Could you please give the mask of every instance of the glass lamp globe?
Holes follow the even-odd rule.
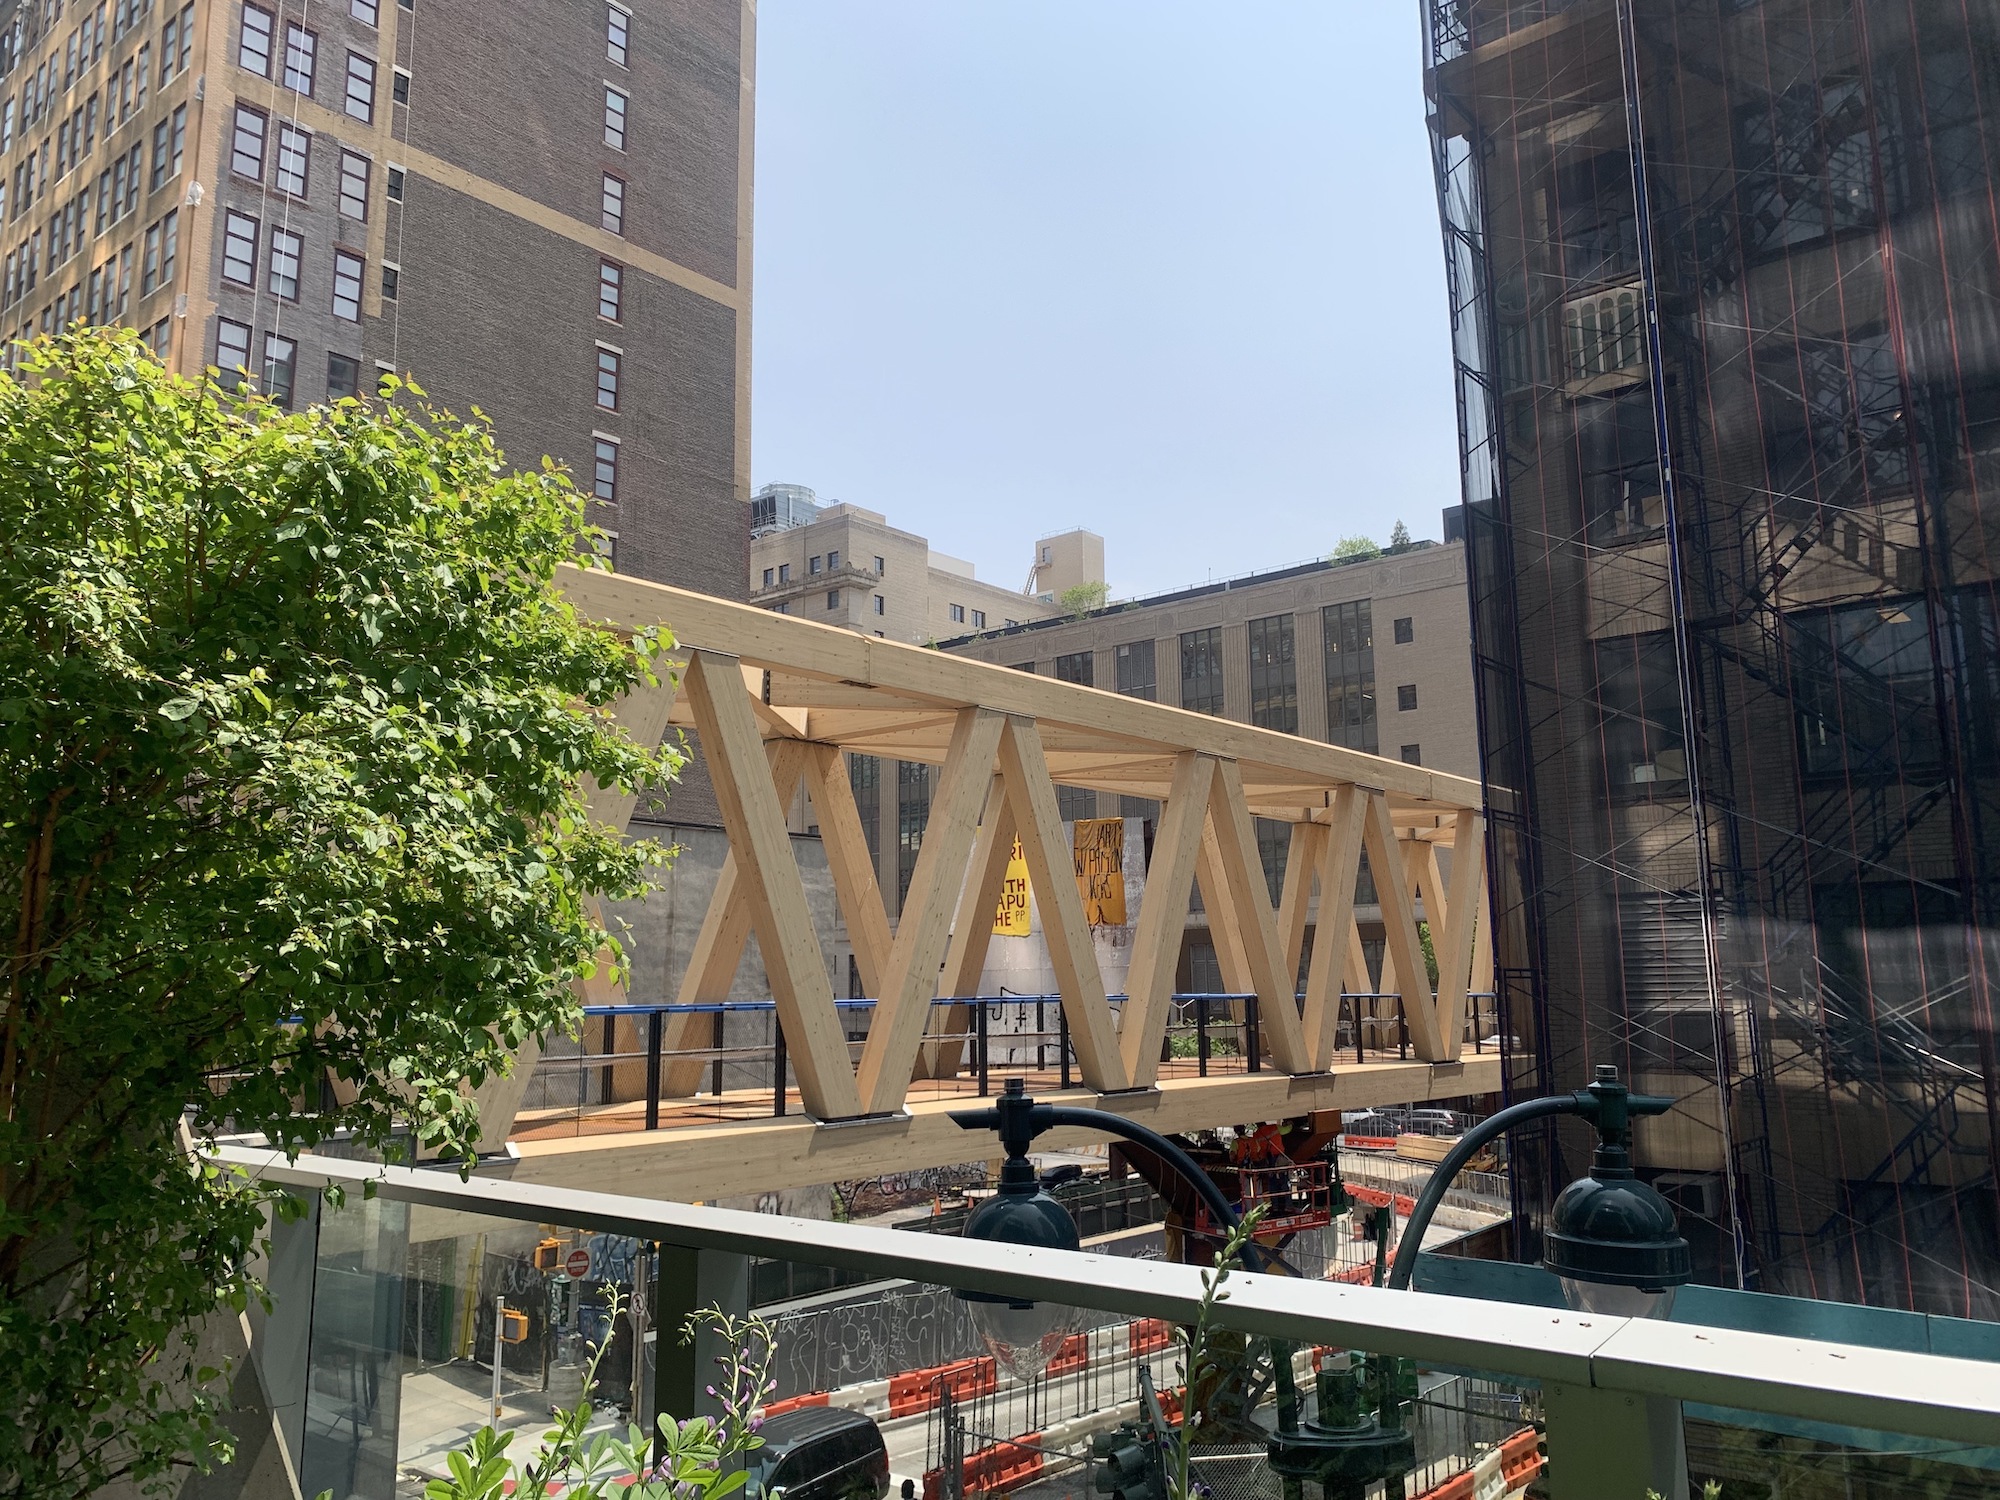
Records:
[[[963,1230],[965,1238],[1024,1249],[1078,1250],[1080,1242],[1077,1226],[1066,1208],[1042,1188],[1032,1164],[1023,1156],[1010,1156],[1004,1164],[997,1193],[974,1211]],[[1075,1328],[1080,1318],[1075,1308],[1061,1304],[1018,1300],[992,1294],[961,1291],[977,1331],[1000,1369],[1023,1381],[1041,1372]]]
[[[1567,1301],[1574,1311],[1659,1319],[1669,1317],[1677,1289],[1692,1278],[1689,1248],[1679,1231],[1672,1208],[1658,1192],[1634,1176],[1628,1166],[1605,1162],[1602,1150],[1590,1176],[1571,1183],[1556,1200],[1544,1238],[1544,1266],[1559,1278]]]

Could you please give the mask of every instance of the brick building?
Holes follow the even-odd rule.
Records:
[[[754,7],[742,0],[475,3],[447,0],[0,0],[0,332],[17,339],[83,321],[137,326],[173,369],[243,371],[287,405],[368,391],[382,370],[410,371],[437,402],[457,410],[484,409],[516,464],[555,456],[604,502],[597,514],[625,572],[739,597],[745,577]]]

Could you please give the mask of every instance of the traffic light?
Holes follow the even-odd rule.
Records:
[[[1168,1500],[1165,1463],[1158,1435],[1149,1424],[1125,1423],[1112,1431],[1096,1433],[1092,1439],[1092,1453],[1095,1465],[1092,1477],[1093,1490],[1114,1500]]]

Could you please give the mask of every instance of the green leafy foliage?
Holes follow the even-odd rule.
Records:
[[[1105,605],[1109,592],[1108,584],[1101,580],[1076,584],[1063,590],[1057,596],[1057,605],[1075,620],[1080,621]]]
[[[31,345],[19,377],[0,376],[0,761],[0,888],[10,940],[0,1030],[0,1495],[80,1497],[119,1477],[164,1490],[228,1452],[213,1394],[224,1375],[196,1358],[192,1324],[255,1293],[244,1267],[271,1206],[264,1189],[194,1159],[189,1147],[223,1129],[258,1130],[293,1152],[345,1128],[364,1146],[469,1155],[478,1133],[471,1093],[527,1036],[576,1024],[572,981],[621,955],[594,920],[595,900],[639,893],[660,853],[588,818],[581,785],[658,786],[672,779],[679,757],[636,747],[607,715],[608,704],[650,678],[661,639],[622,640],[580,622],[558,589],[558,565],[579,559],[582,502],[555,467],[510,475],[486,427],[425,408],[414,384],[294,414],[168,375],[131,332],[89,331]]]
[[[1218,1249],[1210,1266],[1201,1272],[1203,1292],[1194,1322],[1175,1329],[1180,1352],[1178,1375],[1183,1392],[1184,1414],[1165,1453],[1169,1500],[1197,1500],[1203,1489],[1192,1479],[1191,1454],[1200,1422],[1197,1393],[1212,1390],[1231,1375],[1231,1357],[1220,1352],[1213,1317],[1215,1308],[1230,1297],[1225,1284],[1242,1264],[1269,1206],[1260,1203],[1241,1216]],[[1274,1358],[1289,1358],[1289,1351],[1274,1351]]]
[[[513,1437],[483,1426],[464,1447],[447,1455],[450,1477],[428,1481],[425,1500],[500,1500],[501,1496],[543,1494],[556,1484],[569,1500],[725,1500],[748,1482],[743,1458],[762,1445],[754,1410],[775,1386],[767,1375],[774,1344],[771,1326],[755,1316],[736,1318],[708,1308],[689,1316],[682,1333],[690,1342],[702,1326],[714,1328],[727,1352],[718,1358],[721,1382],[708,1388],[721,1407],[720,1415],[679,1420],[662,1413],[652,1440],[637,1426],[587,1437],[594,1410],[590,1399],[608,1339],[596,1347],[584,1376],[582,1397],[574,1408],[558,1408],[534,1459],[511,1461],[505,1453]],[[624,1311],[624,1301],[614,1290],[607,1309],[612,1323]]]
[[[1371,558],[1380,555],[1381,549],[1368,537],[1356,535],[1339,539],[1329,559],[1336,562]]]

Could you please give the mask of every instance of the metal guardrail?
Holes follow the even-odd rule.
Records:
[[[774,1118],[788,1114],[793,1083],[784,1035],[771,1000],[684,1003],[629,1003],[585,1006],[583,1017],[605,1023],[597,1051],[544,1052],[537,1074],[542,1083],[573,1067],[579,1075],[575,1098],[541,1108],[559,1110],[644,1101],[643,1130],[661,1129],[663,1107],[695,1095],[667,1095],[662,1091],[671,1063],[696,1063],[708,1070],[706,1094],[713,1101],[727,1092],[725,1071],[761,1073]],[[1059,1088],[1071,1088],[1079,1075],[1066,1015],[1056,995],[1006,994],[933,999],[932,1012],[966,1009],[964,1029],[932,1029],[924,1045],[953,1055],[949,1073],[970,1079],[978,1096],[990,1095],[994,1073],[1053,1071]],[[1267,1061],[1257,995],[1231,992],[1174,993],[1162,1053],[1163,1064],[1193,1060],[1199,1078],[1218,1073],[1262,1073]],[[1364,1065],[1370,1057],[1408,1059],[1412,1047],[1399,992],[1345,992],[1341,994],[1336,1033],[1340,1050]],[[713,1018],[708,1044],[693,1048],[666,1048],[669,1016],[704,1015]],[[1486,1024],[1493,1019],[1492,992],[1470,994],[1466,1024],[1475,1055],[1498,1041]],[[730,1045],[730,1017],[770,1017],[764,1036],[747,1045]],[[632,1098],[614,1099],[613,1067],[642,1063],[644,1087]],[[862,996],[833,1002],[841,1016],[871,1019],[878,1001]],[[641,1031],[638,1048],[618,1049],[615,1028],[624,1020]],[[995,1018],[1034,1010],[1034,1025],[1009,1030]],[[1114,1014],[1122,1014],[1126,996],[1111,995]],[[600,1074],[594,1100],[587,1075],[595,1068]],[[850,1049],[865,1045],[865,1032],[849,1038]]]
[[[1542,1307],[1242,1274],[1211,1313],[1212,1323],[1248,1335],[1400,1356],[1434,1368],[1478,1371],[1541,1384],[1553,1473],[1573,1475],[1555,1488],[1555,1497],[1624,1494],[1620,1476],[1644,1476],[1634,1459],[1654,1450],[1649,1403],[1690,1401],[1767,1415],[2000,1448],[2000,1386],[1991,1363],[1715,1327],[1574,1313]],[[279,1152],[221,1147],[212,1159],[261,1181],[303,1190],[366,1188],[376,1199],[519,1222],[564,1225],[660,1245],[736,1256],[782,1258],[987,1293],[1181,1322],[1192,1322],[1202,1302],[1202,1273],[1197,1267],[1032,1249],[584,1191],[310,1156],[289,1161]]]

